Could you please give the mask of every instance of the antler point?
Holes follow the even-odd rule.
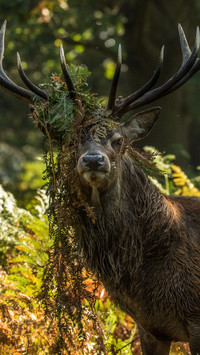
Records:
[[[5,33],[7,21],[6,19],[3,23],[1,30],[2,31],[4,31]]]
[[[118,61],[121,65],[122,61],[122,51],[121,44],[119,44],[118,49]]]
[[[200,45],[200,39],[199,26],[197,26],[196,31],[196,37],[195,44],[197,49],[199,49]]]
[[[165,46],[164,44],[161,49],[160,56],[160,61],[163,62],[164,58],[164,54]]]
[[[21,65],[21,61],[19,53],[17,51],[17,63],[19,67]]]
[[[62,63],[63,63],[67,62],[65,60],[65,56],[63,46],[61,43],[60,48],[60,59]]]

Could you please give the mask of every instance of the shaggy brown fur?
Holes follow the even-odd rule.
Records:
[[[200,353],[200,202],[199,198],[179,197],[170,197],[162,195],[128,154],[117,155],[107,140],[101,145],[90,140],[82,146],[78,156],[84,156],[84,154],[104,154],[112,163],[112,169],[96,187],[94,183],[88,184],[81,175],[81,187],[90,202],[95,189],[98,199],[91,201],[95,209],[96,220],[95,224],[83,211],[83,221],[85,226],[80,243],[87,266],[95,273],[99,275],[103,283],[114,301],[137,322],[140,332],[143,354],[165,355],[169,353],[171,341],[180,341],[189,342],[192,355]]]

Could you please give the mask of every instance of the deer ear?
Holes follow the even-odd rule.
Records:
[[[123,135],[127,138],[129,142],[131,142],[135,140],[139,140],[143,138],[147,135],[148,135],[150,131],[157,119],[159,115],[161,108],[159,107],[153,107],[155,108],[148,109],[144,111],[142,111],[138,113],[132,117],[121,126],[122,131]]]

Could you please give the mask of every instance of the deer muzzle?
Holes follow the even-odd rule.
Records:
[[[110,172],[111,166],[108,158],[106,155],[98,153],[86,153],[79,158],[77,167],[78,169],[78,173],[83,177],[85,181],[91,185],[99,184],[106,176]]]

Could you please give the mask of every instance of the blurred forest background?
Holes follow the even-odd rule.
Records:
[[[156,66],[161,47],[165,43],[165,56],[163,70],[159,83],[164,82],[177,71],[181,63],[181,54],[177,26],[181,22],[190,46],[194,46],[196,27],[200,22],[200,4],[198,0],[183,1],[134,0],[130,1],[122,0],[25,0],[0,0],[0,21],[8,20],[5,42],[4,69],[11,79],[22,86],[17,70],[16,53],[20,53],[23,68],[30,79],[36,84],[48,82],[52,73],[61,74],[59,56],[59,45],[63,43],[67,62],[77,65],[84,64],[92,73],[88,83],[92,90],[104,98],[108,95],[117,55],[118,44],[122,43],[123,53],[123,62],[118,91],[118,95],[126,96],[137,89],[150,78]],[[0,301],[0,354],[51,354],[57,330],[55,324],[45,319],[39,304],[32,297],[41,284],[42,266],[46,259],[45,251],[50,245],[47,235],[48,226],[44,215],[46,203],[45,194],[37,191],[43,186],[42,173],[44,167],[41,156],[42,152],[41,136],[28,116],[29,112],[27,105],[1,90],[0,99],[0,183],[4,187],[0,189],[0,227],[2,232],[0,240],[0,290],[2,297]],[[165,181],[158,185],[163,192],[199,196],[200,178],[196,177],[195,184],[191,179],[199,175],[200,155],[200,109],[199,105],[200,81],[200,72],[186,84],[176,92],[165,98],[158,101],[154,104],[162,106],[162,111],[158,122],[143,144],[156,147],[160,151],[168,154],[158,160],[159,166],[173,176],[171,182],[165,175]],[[98,294],[99,300],[96,305],[110,348],[109,354],[140,354],[139,343],[132,320],[124,316],[109,303],[105,291],[101,288]],[[104,351],[99,336],[88,335],[84,354],[99,354]],[[178,347],[173,349],[173,353],[189,354],[187,347]],[[176,163],[182,166],[187,175],[177,166],[171,164],[173,157],[169,153],[176,155]]]

